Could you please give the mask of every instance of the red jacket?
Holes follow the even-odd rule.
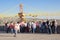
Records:
[[[14,28],[14,25],[10,24],[9,26],[11,29]]]

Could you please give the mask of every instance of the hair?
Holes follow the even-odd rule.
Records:
[[[18,21],[17,23],[19,23]]]

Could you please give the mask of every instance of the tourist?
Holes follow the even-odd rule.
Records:
[[[52,21],[52,27],[51,25],[52,31],[53,35],[55,32],[55,21]]]
[[[46,29],[48,34],[49,34],[53,33],[51,31],[51,25],[48,19],[46,22]]]
[[[38,20],[36,23],[35,21],[36,25],[36,33],[40,33],[39,22]]]
[[[44,20],[41,25],[41,29],[40,27],[41,31],[41,33],[45,33],[46,29],[45,31],[46,27]]]
[[[5,22],[6,32],[7,34],[10,30],[8,21],[6,24]]]
[[[18,21],[17,23],[14,23],[15,28],[14,26],[15,34],[14,32],[15,35],[14,36],[15,38],[17,34],[20,29],[19,30],[20,25]]]
[[[24,25],[25,25],[24,29],[25,31],[24,32],[28,31],[26,30],[27,26],[27,22],[25,22]]]
[[[9,26],[11,30],[11,33],[14,33],[14,29],[13,22],[11,22]]]
[[[34,22],[32,23],[33,33],[37,32],[36,31],[36,23]]]
[[[42,22],[40,20],[39,23],[39,28],[40,34],[42,32],[41,29]]]
[[[27,31],[31,33],[32,31],[31,26],[31,22],[27,22]]]
[[[24,26],[25,28],[25,24],[23,20],[21,23],[20,21],[20,32],[23,33],[24,33],[25,29]]]
[[[55,33],[57,33],[57,21],[55,19]]]

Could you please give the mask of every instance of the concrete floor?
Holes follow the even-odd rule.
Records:
[[[17,33],[17,37],[13,37],[13,34],[8,33],[10,34],[2,33],[4,34],[2,34],[1,32],[0,36],[0,40],[60,40],[60,34],[25,34],[27,33],[20,34],[22,33],[18,34]]]

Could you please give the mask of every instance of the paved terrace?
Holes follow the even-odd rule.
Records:
[[[13,34],[8,33],[10,34],[2,33],[4,34],[0,33],[0,40],[60,40],[60,34],[30,34],[24,33],[20,34],[22,33],[18,34],[17,33],[17,37],[13,37]]]

